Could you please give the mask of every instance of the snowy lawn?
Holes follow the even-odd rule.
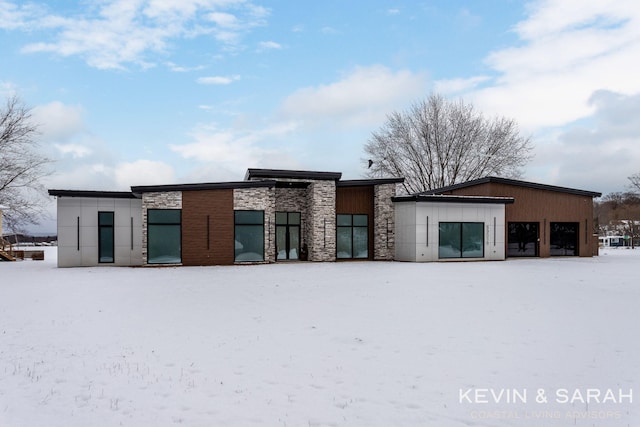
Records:
[[[46,261],[0,262],[0,426],[335,426],[640,426],[640,251],[612,250],[596,258],[527,259],[496,262],[414,264],[381,262],[303,263],[258,266],[159,268],[55,268],[55,248],[49,248]],[[569,402],[557,402],[557,390],[567,389]],[[615,399],[603,399],[608,388],[615,394]],[[548,402],[536,400],[541,388]]]

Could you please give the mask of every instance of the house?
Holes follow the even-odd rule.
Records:
[[[507,257],[591,256],[597,253],[598,238],[594,234],[593,207],[593,198],[602,196],[599,192],[576,189],[496,177],[486,177],[425,192],[423,195],[477,196],[490,197],[513,197],[514,202],[505,205],[505,222],[506,226],[505,249]]]
[[[49,190],[50,195],[57,197],[58,221],[58,265],[62,267],[109,265],[135,266],[144,265],[221,265],[294,261],[379,260],[417,261],[500,260],[511,257],[591,256],[599,241],[593,235],[593,199],[601,193],[502,178],[489,177],[412,195],[396,196],[396,187],[404,178],[342,180],[339,172],[303,171],[272,169],[248,169],[244,180],[232,182],[135,186],[124,192],[102,191]]]
[[[496,197],[416,194],[414,195],[394,197],[396,237],[395,256],[396,261],[418,261],[505,260],[505,206],[515,203],[513,197]]]
[[[396,185],[403,182],[403,178],[351,180],[341,180],[341,173],[268,169],[249,169],[243,181],[211,183],[133,186],[130,192],[109,192],[66,190],[49,190],[49,194],[57,198],[58,220],[58,266],[133,265],[223,265],[243,263],[266,263],[296,260],[323,261],[348,260],[392,260],[394,256],[395,230],[392,198],[396,193]]]

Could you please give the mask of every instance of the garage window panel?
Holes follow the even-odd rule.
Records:
[[[440,259],[461,258],[484,258],[484,223],[478,222],[439,222],[439,248],[438,253]]]

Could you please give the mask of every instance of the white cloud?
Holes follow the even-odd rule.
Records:
[[[495,51],[488,56],[485,62],[497,73],[493,86],[469,93],[468,100],[490,114],[508,115],[515,118],[527,129],[531,130],[546,126],[559,126],[590,115],[594,112],[594,107],[588,103],[594,91],[603,89],[630,95],[640,91],[640,81],[637,77],[637,60],[640,56],[640,11],[635,0],[588,2],[576,0],[560,1],[536,1],[529,6],[529,16],[513,28],[522,42],[520,46]]]
[[[126,162],[118,164],[114,170],[115,181],[118,188],[127,188],[136,185],[151,185],[170,184],[175,182],[175,172],[171,166],[161,161],[145,160],[143,159],[132,162]]]
[[[193,131],[191,135],[195,141],[187,144],[168,146],[171,150],[179,154],[184,158],[210,163],[209,167],[221,168],[227,171],[231,171],[236,175],[246,169],[248,165],[259,166],[264,165],[275,158],[282,160],[288,156],[280,148],[277,153],[267,147],[265,143],[285,136],[294,131],[296,127],[294,123],[280,123],[261,129],[253,130],[223,129],[207,126],[202,126]]]
[[[207,85],[226,85],[231,83],[240,79],[240,75],[235,75],[231,76],[216,76],[202,77],[197,79],[197,83]]]
[[[40,7],[31,3],[23,4],[0,0],[0,29],[13,30],[26,28],[30,19],[34,16],[40,16],[43,11]]]
[[[389,15],[396,15],[400,13],[400,10],[397,8],[389,8],[391,9],[387,9],[386,13]]]
[[[66,142],[85,131],[85,127],[83,119],[83,109],[79,106],[72,106],[66,105],[58,101],[55,101],[47,104],[34,107],[32,111],[32,117],[33,121],[38,127],[38,131],[40,135],[40,140],[48,142]]]
[[[225,28],[236,28],[240,23],[238,19],[235,15],[227,13],[219,12],[215,12],[208,15],[208,19],[213,22],[219,26]]]
[[[88,147],[78,144],[54,144],[54,146],[58,151],[64,155],[71,155],[75,159],[79,159],[87,156],[91,154],[92,150]]]
[[[562,185],[604,192],[624,191],[627,184],[627,177],[640,171],[640,151],[638,147],[638,135],[640,135],[640,122],[634,119],[640,115],[640,94],[630,96],[607,91],[598,91],[589,101],[594,109],[593,120],[586,124],[576,125],[564,130],[556,130],[549,135],[539,137],[535,149],[535,156],[530,169],[531,179]]]
[[[326,26],[320,29],[323,34],[332,35],[336,35],[341,33],[338,29],[328,26]]]
[[[204,69],[205,67],[201,65],[192,67],[187,67],[178,65],[172,62],[168,62],[165,64],[171,71],[180,73],[185,72],[189,72],[198,71]]]
[[[101,69],[122,69],[127,64],[135,64],[145,68],[154,66],[153,53],[164,53],[170,50],[172,40],[176,39],[210,35],[221,43],[223,48],[235,47],[243,34],[255,27],[264,24],[268,11],[243,0],[112,0],[99,2],[95,5],[64,16],[54,15],[43,15],[41,11],[29,7],[17,6],[14,2],[0,1],[0,22],[11,20],[20,24],[0,24],[0,28],[16,30],[27,28],[34,34],[43,31],[45,40],[28,44],[21,49],[26,53],[48,52],[63,56],[79,56],[85,59],[89,65]],[[233,8],[236,15],[221,11],[225,8]]]
[[[445,95],[458,93],[476,88],[480,84],[489,80],[490,76],[476,76],[469,78],[458,78],[441,80],[434,82],[434,88],[436,92]]]
[[[281,114],[285,117],[297,120],[304,120],[309,124],[319,124],[328,119],[336,124],[349,125],[377,125],[384,119],[386,115],[397,108],[405,108],[410,103],[424,96],[427,84],[426,76],[422,74],[415,74],[407,70],[393,71],[383,66],[376,65],[368,67],[357,67],[341,79],[333,83],[319,86],[300,89],[285,99],[281,108]]]
[[[263,41],[258,44],[259,51],[260,50],[275,50],[282,49],[282,45],[276,42],[272,41]]]

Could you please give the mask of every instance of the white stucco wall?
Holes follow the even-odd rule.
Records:
[[[402,203],[395,203],[395,260],[400,261],[416,261],[416,202],[404,202]]]
[[[142,264],[142,201],[138,199],[67,197],[58,197],[57,203],[58,255],[58,266],[63,267],[104,265],[109,266],[126,266]],[[98,256],[98,215],[99,211],[107,211],[114,212],[114,263],[99,263]]]
[[[404,201],[395,203],[396,233],[396,261],[416,261],[421,262],[438,261],[501,260],[505,260],[505,204],[475,203],[426,202]],[[438,251],[439,241],[439,222],[484,222],[484,258],[469,258],[439,259]]]

